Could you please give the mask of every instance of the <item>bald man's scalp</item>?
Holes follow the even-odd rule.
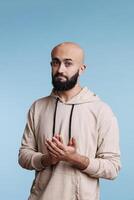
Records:
[[[54,54],[58,48],[62,48],[66,47],[64,48],[68,47],[75,50],[76,51],[77,51],[78,56],[79,54],[79,60],[81,60],[81,63],[84,63],[84,50],[80,47],[81,46],[73,42],[64,42],[62,43],[61,43],[57,45],[52,49],[51,54],[52,59],[54,55]]]

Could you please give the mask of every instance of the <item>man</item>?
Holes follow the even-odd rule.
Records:
[[[99,200],[99,178],[114,179],[117,175],[120,169],[120,161],[119,138],[117,120],[108,105],[103,102],[93,93],[85,87],[81,87],[78,78],[84,71],[86,67],[84,64],[84,53],[82,48],[77,44],[69,42],[65,42],[58,45],[52,50],[51,55],[52,59],[51,63],[52,71],[52,79],[53,89],[51,94],[34,102],[29,111],[28,115],[28,119],[22,140],[22,144],[19,153],[19,164],[24,168],[36,171],[34,180],[31,189],[29,200]]]

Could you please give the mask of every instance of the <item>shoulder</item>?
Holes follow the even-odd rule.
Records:
[[[100,107],[99,111],[100,115],[101,113],[104,114],[110,115],[114,115],[113,111],[110,105],[107,103],[103,101],[100,101],[99,106]]]
[[[110,105],[106,102],[100,99],[97,101],[92,102],[92,110],[95,114],[98,120],[101,119],[101,120],[105,119],[109,119],[115,117],[115,113],[113,111]]]
[[[52,101],[53,98],[50,96],[45,96],[47,97],[42,97],[38,99],[33,102],[30,108],[31,112],[37,113],[41,111],[41,110],[46,108],[48,104]]]
[[[102,99],[101,98],[101,97],[97,95],[93,92],[90,91],[92,90],[88,90],[88,96],[87,94],[88,98],[88,104],[93,112],[97,114],[95,115],[101,115],[99,114],[108,115],[114,115],[114,114],[110,105]]]
[[[113,127],[113,124],[117,124],[118,122],[117,123],[117,118],[110,105],[109,105],[105,102],[104,101],[100,101],[99,103],[98,101],[98,106],[97,119],[99,127],[101,126],[102,127],[108,127],[112,125]]]

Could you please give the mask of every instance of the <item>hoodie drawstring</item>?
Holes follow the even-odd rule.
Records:
[[[55,133],[55,128],[56,116],[57,106],[58,102],[58,98],[57,97],[56,101],[54,113],[53,124],[53,137]]]
[[[71,130],[72,118],[73,110],[74,108],[74,104],[73,104],[71,109],[69,123],[69,142],[71,138]]]
[[[57,109],[58,101],[59,101],[57,97],[56,101],[54,113],[53,122],[53,137],[55,133],[56,116]],[[69,121],[69,142],[71,138],[71,134],[72,120],[72,116],[74,108],[74,104],[73,104],[71,109]]]

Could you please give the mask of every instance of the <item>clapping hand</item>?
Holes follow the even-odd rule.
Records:
[[[71,138],[68,144],[69,145],[65,145],[63,144],[63,140],[61,136],[60,135],[56,135],[51,139],[53,140],[47,139],[46,141],[46,145],[48,150],[50,154],[55,160],[56,162],[61,161],[67,161],[69,162],[74,154],[76,153],[76,141],[74,137]]]

